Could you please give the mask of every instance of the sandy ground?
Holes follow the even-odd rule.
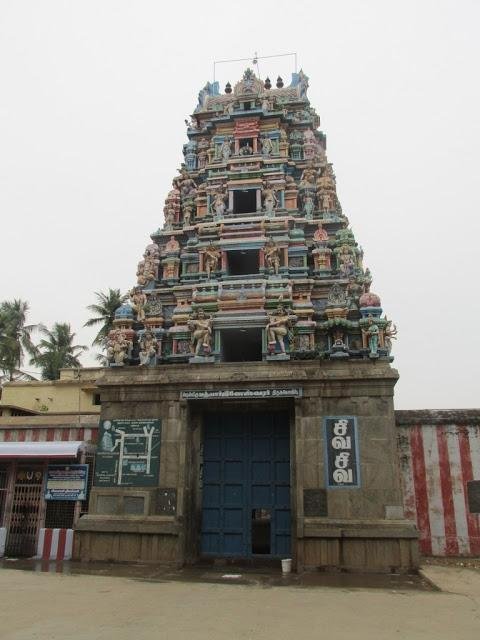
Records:
[[[229,639],[296,640],[322,638],[330,640],[383,640],[394,638],[427,640],[431,639],[480,640],[480,572],[465,568],[428,566],[425,574],[445,591],[441,592],[427,591],[284,586],[280,587],[182,582],[155,582],[118,577],[37,573],[8,569],[0,570],[0,640],[101,640],[192,639],[207,640]]]

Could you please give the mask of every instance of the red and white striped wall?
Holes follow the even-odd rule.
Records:
[[[0,442],[34,442],[57,441],[83,441],[88,442],[96,440],[98,427],[38,427],[30,428],[22,427],[20,428],[0,428]]]
[[[56,528],[41,528],[39,534],[36,558],[44,560],[68,560],[72,558],[73,540],[74,529]]]
[[[420,550],[424,555],[445,556],[459,556],[480,555],[480,514],[470,513],[467,492],[467,483],[473,480],[480,480],[480,422],[476,419],[467,424],[465,420],[471,412],[472,417],[478,418],[479,412],[461,411],[396,411],[399,460],[404,498],[405,517],[416,522],[420,535]],[[444,420],[442,418],[457,418],[457,422]]]

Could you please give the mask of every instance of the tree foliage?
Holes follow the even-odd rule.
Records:
[[[105,346],[106,338],[113,325],[114,315],[117,308],[124,302],[127,297],[126,295],[122,295],[119,289],[110,289],[106,293],[102,292],[94,292],[98,302],[88,306],[87,309],[96,314],[86,322],[84,326],[88,327],[101,325],[100,329],[91,345],[98,345]]]
[[[46,380],[55,380],[60,378],[60,368],[78,367],[82,366],[78,357],[89,348],[84,345],[77,345],[73,344],[76,334],[71,332],[70,324],[66,323],[55,323],[50,331],[45,325],[38,325],[38,330],[42,337],[37,347],[37,351],[31,359],[31,363],[40,368],[41,372],[42,378]]]
[[[7,381],[26,379],[33,379],[35,378],[23,370],[25,355],[35,356],[37,352],[36,348],[32,341],[32,334],[37,325],[27,324],[27,318],[29,310],[29,306],[27,302],[20,299],[15,299],[11,301],[4,301],[0,303],[0,370]]]

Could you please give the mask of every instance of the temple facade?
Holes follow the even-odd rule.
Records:
[[[292,558],[297,569],[331,567],[355,570],[409,570],[417,564],[417,531],[404,517],[395,446],[393,391],[398,374],[391,366],[395,326],[384,316],[379,296],[370,290],[372,278],[338,199],[335,174],[326,154],[326,137],[307,96],[308,78],[303,72],[293,74],[291,85],[259,79],[247,68],[241,80],[220,94],[218,83],[208,83],[200,92],[197,106],[187,127],[184,162],[165,201],[163,226],[154,232],[138,266],[129,302],[119,308],[107,342],[109,366],[96,382],[102,399],[99,442],[89,513],[79,520],[75,538],[75,556],[85,560],[135,560],[181,564],[210,559]]]

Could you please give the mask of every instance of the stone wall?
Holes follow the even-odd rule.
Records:
[[[420,535],[420,549],[423,554],[439,556],[459,556],[480,555],[480,410],[442,410],[396,411],[398,457],[402,481],[405,516],[417,525]]]
[[[291,416],[291,462],[292,554],[297,568],[330,566],[367,570],[409,569],[417,564],[415,528],[403,519],[399,478],[396,464],[393,388],[398,375],[387,363],[312,362],[234,363],[215,365],[176,365],[160,369],[131,368],[106,371],[98,381],[102,399],[102,418],[162,418],[162,435],[159,488],[97,488],[93,490],[89,515],[82,518],[77,529],[75,555],[86,560],[133,560],[184,563],[197,559],[200,530],[201,489],[198,470],[203,411],[214,408],[214,402],[180,400],[181,390],[219,390],[297,387],[302,389],[302,397],[294,399],[240,401],[247,410],[289,408]],[[360,488],[326,489],[326,513],[306,516],[304,510],[304,490],[325,490],[325,466],[323,420],[324,416],[356,416],[358,425],[361,475]],[[177,497],[176,515],[166,516],[155,512],[157,491],[175,488]],[[134,514],[127,512],[128,496],[142,499],[142,511]],[[220,401],[215,406],[232,407],[232,402]]]

